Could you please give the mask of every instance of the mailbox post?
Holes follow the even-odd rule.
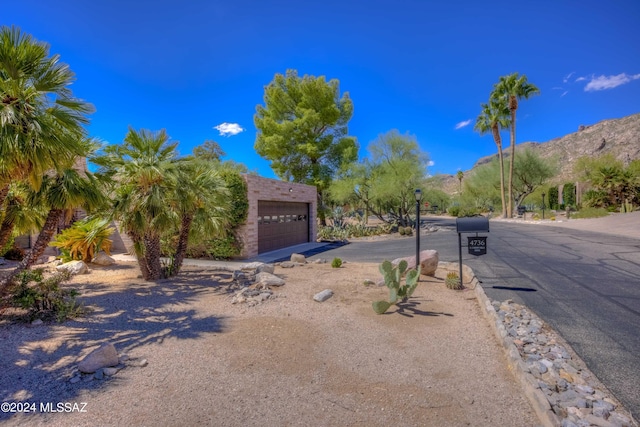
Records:
[[[462,233],[475,233],[475,236],[468,236],[468,253],[477,256],[486,254],[487,248],[487,236],[479,236],[478,233],[483,232],[489,232],[489,222],[488,218],[479,216],[480,217],[472,217],[456,218],[456,226],[458,235],[459,249],[459,271],[460,283],[463,284],[462,263]]]

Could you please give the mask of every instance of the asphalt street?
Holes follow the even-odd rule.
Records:
[[[487,239],[488,254],[477,257],[469,255],[463,247],[463,262],[473,268],[489,298],[499,300],[512,299],[527,306],[554,328],[586,363],[590,369],[614,394],[633,415],[636,419],[640,419],[640,239],[590,231],[541,225],[496,222],[492,221]],[[415,254],[415,236],[397,239],[374,241],[359,241],[315,256],[310,259],[339,257],[348,262],[376,262]],[[438,249],[441,261],[458,261],[458,237],[453,219],[427,218],[428,223],[443,227],[439,231],[420,236],[421,249]]]

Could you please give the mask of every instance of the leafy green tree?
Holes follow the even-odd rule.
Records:
[[[428,157],[420,148],[414,136],[408,134],[402,135],[395,129],[378,137],[368,148],[371,157],[362,164],[352,164],[347,172],[342,173],[342,179],[332,187],[334,196],[343,202],[352,197],[362,202],[367,210],[383,221],[390,223],[396,222],[404,226],[411,223],[410,213],[415,211],[415,204],[414,191],[422,185],[427,171]]]
[[[61,62],[59,55],[49,56],[49,46],[24,33],[17,27],[1,27],[0,32],[0,206],[4,205],[10,182],[26,179],[35,191],[39,189],[46,171],[69,164],[77,156],[85,156],[87,147],[83,142],[86,132],[84,127],[88,122],[87,114],[94,110],[92,106],[74,97],[70,87],[75,78],[68,65]]]
[[[515,161],[514,170],[514,185],[513,187],[516,206],[522,205],[526,197],[531,194],[546,183],[550,179],[554,177],[558,171],[554,162],[542,159],[536,152],[530,149],[525,149],[522,155],[518,156]]]
[[[527,149],[516,160],[514,167],[514,193],[516,205],[521,205],[527,197],[543,185],[556,174],[557,169],[553,163],[543,159],[533,150]],[[491,162],[474,169],[472,174],[465,181],[465,189],[462,200],[463,205],[480,209],[486,209],[490,206],[500,203],[500,175],[499,171],[500,165],[496,159]]]
[[[276,74],[273,81],[265,87],[264,104],[256,107],[254,122],[258,131],[255,146],[256,151],[264,158],[270,161],[272,169],[281,179],[316,186],[318,191],[318,201],[319,217],[322,223],[326,224],[324,211],[325,193],[335,175],[343,164],[352,162],[357,159],[358,148],[355,137],[348,136],[348,123],[353,113],[353,104],[347,91],[340,98],[339,81],[334,79],[327,82],[324,76],[318,77],[307,75],[299,77],[296,70],[287,70],[286,75]]]
[[[226,154],[221,147],[216,141],[210,140],[206,140],[202,145],[194,147],[193,152],[193,156],[207,161],[221,161],[221,158],[225,156]]]
[[[505,199],[504,176],[504,158],[500,130],[508,128],[510,124],[509,111],[505,98],[491,98],[487,104],[481,104],[481,114],[477,117],[474,129],[482,135],[491,132],[498,150],[498,161],[500,173],[500,191],[502,211],[501,217],[506,217],[507,204]]]
[[[494,84],[494,90],[490,97],[494,99],[502,99],[506,101],[511,114],[511,118],[510,122],[511,128],[510,134],[511,140],[509,180],[508,191],[508,202],[507,215],[510,219],[513,214],[513,209],[512,202],[514,198],[513,192],[516,136],[516,112],[518,108],[518,101],[521,99],[528,99],[532,96],[540,93],[540,90],[534,85],[528,82],[526,75],[519,75],[517,72],[507,76],[501,76],[498,83]]]

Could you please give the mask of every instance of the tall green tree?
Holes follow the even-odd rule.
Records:
[[[365,204],[366,209],[383,221],[390,223],[396,222],[403,226],[411,223],[410,214],[415,211],[414,190],[421,187],[427,174],[428,155],[422,152],[415,137],[408,134],[401,135],[396,129],[380,136],[368,146],[369,158],[365,160],[364,165],[353,163],[349,172],[343,172],[341,181],[332,186],[334,198],[340,195],[343,202],[353,197]]]
[[[460,170],[459,170],[456,175],[456,176],[459,181],[459,192],[462,192],[462,182],[464,177],[464,173]]]
[[[508,128],[510,124],[509,111],[505,98],[491,98],[487,104],[481,104],[481,114],[477,117],[474,129],[482,135],[490,132],[498,149],[498,162],[500,173],[500,188],[502,212],[501,216],[506,218],[507,207],[505,194],[504,165],[504,158],[500,130]]]
[[[91,105],[74,97],[69,87],[76,78],[68,65],[61,62],[59,55],[49,55],[49,46],[24,33],[17,27],[1,27],[0,32],[0,206],[3,206],[10,182],[25,179],[30,183],[33,189],[38,190],[46,171],[68,164],[77,156],[85,156],[87,147],[83,142],[86,132],[83,126],[88,123],[87,115],[94,110]]]
[[[528,82],[526,75],[520,75],[516,72],[507,76],[501,76],[498,83],[494,84],[494,90],[491,97],[495,99],[504,99],[508,104],[511,116],[511,123],[510,136],[511,142],[508,193],[508,204],[507,215],[510,219],[513,214],[513,208],[512,203],[514,199],[513,194],[513,188],[515,157],[516,133],[516,112],[518,108],[518,103],[520,99],[528,99],[532,96],[540,93],[540,90],[534,85]]]
[[[179,162],[176,191],[174,191],[172,204],[176,211],[179,219],[178,236],[174,253],[173,267],[170,273],[174,275],[179,273],[186,255],[189,241],[193,230],[198,230],[197,237],[216,235],[224,234],[225,227],[230,223],[228,214],[231,209],[231,200],[223,176],[211,166],[209,162],[195,159],[184,159]]]
[[[343,164],[357,160],[358,147],[355,138],[348,135],[348,123],[353,113],[353,104],[347,91],[340,97],[339,80],[333,79],[327,82],[324,76],[318,77],[307,75],[299,77],[296,70],[287,70],[286,75],[276,74],[273,81],[265,87],[264,104],[256,107],[254,122],[258,131],[255,146],[256,151],[263,157],[271,162],[271,167],[281,179],[316,186],[318,191],[318,201],[319,217],[322,223],[326,224],[324,211],[325,193],[334,176]]]
[[[93,158],[92,162],[100,166],[98,173],[102,180],[110,185],[113,199],[113,218],[120,222],[120,227],[133,242],[135,253],[144,280],[157,280],[164,277],[161,261],[161,237],[165,231],[171,229],[175,224],[176,217],[169,204],[177,186],[177,142],[171,142],[165,130],[154,132],[143,129],[138,131],[130,128],[122,144],[105,146],[102,154]]]

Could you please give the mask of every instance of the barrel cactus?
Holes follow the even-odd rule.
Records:
[[[401,280],[404,274],[407,270],[408,264],[404,259],[395,268],[390,262],[386,260],[378,267],[384,278],[385,284],[389,289],[390,296],[388,301],[376,301],[372,304],[374,311],[378,314],[383,314],[393,305],[399,302],[404,302],[411,297],[417,286],[420,273],[416,270],[411,270],[407,272],[404,285],[401,285]]]

